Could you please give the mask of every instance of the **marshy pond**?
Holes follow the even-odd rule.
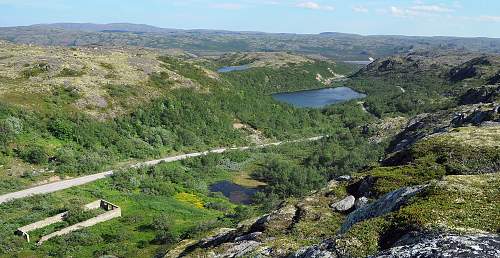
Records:
[[[227,181],[221,181],[211,185],[209,188],[210,191],[215,192],[220,192],[230,200],[231,202],[239,204],[251,204],[253,195],[259,191],[258,189],[245,187],[226,180]]]

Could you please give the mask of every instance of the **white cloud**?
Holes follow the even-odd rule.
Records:
[[[500,22],[500,16],[493,16],[483,15],[478,18],[479,21],[494,22]]]
[[[355,6],[351,9],[355,12],[363,13],[367,13],[369,12],[368,8],[367,8],[363,6]]]
[[[411,10],[418,12],[422,12],[439,13],[453,12],[453,9],[448,8],[443,6],[437,5],[418,5],[410,7],[410,11]]]
[[[400,17],[404,17],[407,16],[407,10],[402,9],[394,6],[391,6],[389,9],[390,13],[394,16]]]
[[[329,11],[333,11],[336,9],[332,6],[326,5],[322,5],[318,3],[310,1],[308,2],[302,2],[296,5],[297,7],[302,8],[314,10],[322,10]]]
[[[421,16],[434,17],[454,12],[455,10],[442,5],[428,5],[419,4],[409,7],[401,7],[393,6],[389,7],[389,13],[394,16],[399,17],[414,17]]]

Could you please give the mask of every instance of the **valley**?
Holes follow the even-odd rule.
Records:
[[[330,33],[311,35],[175,30],[129,25],[54,24],[0,29],[0,100],[0,257],[396,257],[431,256],[436,252],[443,254],[494,257],[500,255],[499,225],[500,211],[500,57],[494,39],[439,38],[359,35]],[[121,216],[36,244],[44,236],[85,221],[95,215],[84,206],[101,199],[119,207]],[[32,231],[30,242],[13,233],[19,228],[65,212],[70,214],[55,224]],[[351,60],[366,60],[372,56],[378,59],[368,62],[344,62]]]

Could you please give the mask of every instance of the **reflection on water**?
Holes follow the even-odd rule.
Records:
[[[220,73],[225,73],[235,71],[241,71],[249,69],[251,67],[248,65],[243,65],[239,66],[226,66],[221,68],[216,71]]]
[[[251,198],[252,198],[254,194],[258,192],[258,190],[253,188],[247,188],[243,186],[235,184],[230,181],[222,181],[214,184],[209,187],[210,191],[215,192],[220,192],[234,203],[241,204],[251,204],[252,202]]]
[[[357,92],[347,87],[339,87],[335,88],[328,88],[313,90],[279,93],[272,95],[274,99],[279,101],[284,102],[300,107],[305,107],[320,108],[332,104],[340,103],[354,99],[364,98],[366,95]]]

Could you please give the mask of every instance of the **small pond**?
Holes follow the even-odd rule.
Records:
[[[252,68],[248,65],[243,65],[239,66],[228,66],[222,67],[217,70],[217,72],[221,73],[225,73],[235,71],[241,71],[246,70]]]
[[[344,63],[352,64],[361,65],[368,65],[372,63],[373,61],[368,60],[366,61],[344,61]]]
[[[366,97],[366,94],[359,93],[350,88],[346,87],[338,87],[334,88],[327,88],[321,89],[291,92],[279,93],[271,95],[275,100],[291,104],[295,106],[300,107],[320,108],[329,105]]]
[[[247,188],[243,186],[234,183],[230,181],[221,181],[213,184],[209,187],[210,191],[215,192],[220,192],[230,200],[231,202],[239,204],[251,204],[253,195],[260,190],[253,188]]]

